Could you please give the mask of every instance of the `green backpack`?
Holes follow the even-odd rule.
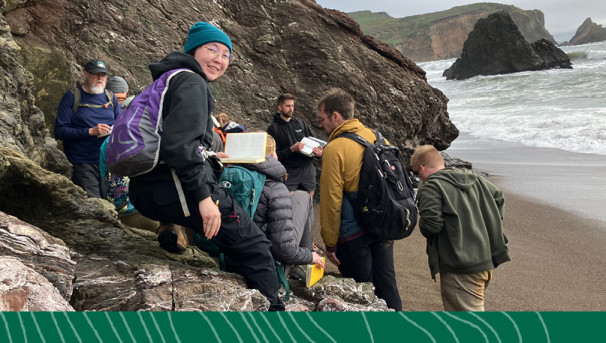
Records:
[[[266,179],[266,175],[256,171],[252,171],[240,166],[232,165],[226,167],[223,171],[218,184],[224,189],[231,194],[253,221]],[[194,233],[194,240],[198,248],[209,253],[212,256],[219,257],[220,270],[226,270],[228,265],[234,265],[234,262],[230,261],[213,242],[205,238],[202,234]],[[288,301],[290,293],[289,285],[280,262],[276,260],[276,271],[279,282],[285,287],[286,292],[285,301]],[[260,229],[267,235],[267,232],[264,227]]]
[[[236,200],[242,207],[252,220],[253,219],[266,179],[266,175],[258,172],[249,170],[243,167],[233,165],[229,165],[223,171],[219,181],[219,185],[228,192],[233,195]]]

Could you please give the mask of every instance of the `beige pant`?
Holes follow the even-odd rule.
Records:
[[[159,225],[158,222],[147,218],[143,216],[140,213],[136,212],[134,213],[118,217],[123,224],[143,230],[151,231],[155,233]]]
[[[493,270],[487,270],[482,272],[473,274],[468,274],[440,273],[441,294],[444,308],[445,311],[484,311],[484,293],[492,277]]]

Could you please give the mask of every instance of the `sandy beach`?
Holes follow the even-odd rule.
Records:
[[[490,173],[489,180],[498,185],[505,193],[505,232],[508,237],[512,261],[499,266],[495,271],[493,279],[487,289],[485,306],[487,311],[606,311],[606,213],[603,209],[606,190],[606,156],[575,154],[553,149],[530,148],[519,145],[486,140],[479,140],[464,134],[447,150],[447,154],[472,162],[475,168]],[[405,311],[443,311],[439,291],[439,284],[431,279],[425,251],[425,239],[417,229],[410,237],[396,242],[394,251],[397,280]],[[315,242],[322,248],[319,224],[319,208],[316,204]],[[327,272],[338,273],[337,267],[327,262]]]

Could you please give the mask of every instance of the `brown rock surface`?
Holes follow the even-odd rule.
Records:
[[[16,258],[0,256],[0,311],[73,311],[73,309],[54,286],[46,278],[24,264],[20,260]]]
[[[86,258],[77,259],[78,263],[73,295],[71,302],[75,310],[120,311],[266,311],[270,304],[257,290],[247,289],[243,279],[233,274],[205,269],[198,272],[174,269],[165,264],[141,264],[137,266],[96,256],[90,256]]]
[[[75,267],[75,263],[71,260],[68,247],[60,240],[51,236],[45,232],[14,217],[0,211],[0,256],[7,257],[13,257],[17,259],[27,267],[32,269],[43,276],[51,282],[65,300],[69,300],[72,294],[72,280],[74,276]]]

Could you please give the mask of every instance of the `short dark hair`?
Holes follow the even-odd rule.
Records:
[[[332,88],[319,102],[317,108],[319,109],[324,105],[324,112],[330,115],[336,111],[340,113],[342,117],[346,120],[353,119],[354,115],[355,106],[355,102],[353,98],[350,94],[343,90],[338,88]]]
[[[293,95],[289,93],[284,93],[280,95],[277,100],[277,105],[282,105],[285,101],[290,100],[296,100],[296,97]]]

